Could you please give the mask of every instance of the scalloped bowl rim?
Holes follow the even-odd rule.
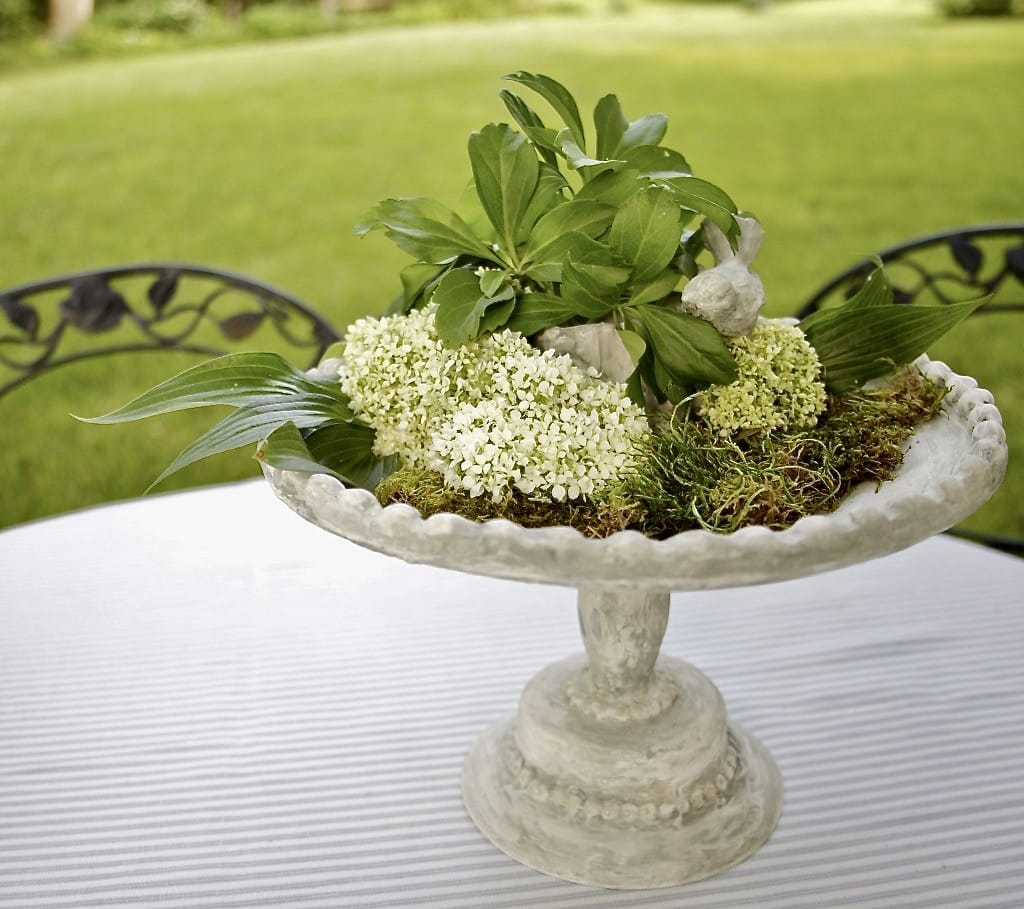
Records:
[[[918,428],[906,447],[904,462],[895,477],[877,488],[865,483],[851,491],[835,512],[804,517],[782,531],[753,525],[725,535],[695,528],[659,541],[629,529],[598,540],[569,527],[525,528],[505,519],[477,523],[448,512],[424,519],[414,508],[403,504],[381,505],[370,491],[346,488],[332,476],[280,470],[264,465],[264,472],[278,497],[310,522],[362,546],[415,563],[421,563],[489,576],[578,587],[599,586],[678,590],[699,590],[779,581],[841,567],[895,552],[949,528],[972,513],[992,495],[1006,473],[1007,449],[1001,418],[991,395],[970,378],[955,374],[943,363],[923,357],[917,362],[926,375],[951,387],[940,414]]]

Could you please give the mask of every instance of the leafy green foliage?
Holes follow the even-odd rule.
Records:
[[[265,441],[260,454],[269,463],[301,470],[332,473],[347,483],[372,489],[395,464],[373,454],[374,430],[358,422],[336,378],[318,379],[296,370],[281,357],[271,353],[239,353],[219,357],[190,368],[147,391],[111,413],[95,418],[81,418],[84,422],[108,424],[129,422],[160,414],[203,406],[228,405],[237,409],[189,444],[156,479],[150,488],[185,467],[210,456]]]
[[[934,305],[895,305],[892,287],[883,268],[879,266],[869,277],[862,289],[842,306],[819,311],[801,321],[800,326],[822,362],[826,387],[836,393],[846,392],[870,380],[887,374],[896,366],[908,363],[927,351],[930,346],[987,301],[988,297],[963,303]]]
[[[378,228],[418,261],[403,272],[403,293],[391,311],[401,312],[430,302],[437,303],[437,330],[446,344],[458,346],[486,332],[508,327],[528,335],[553,327],[608,320],[642,340],[637,366],[656,395],[664,401],[668,385],[685,394],[734,374],[729,351],[711,325],[669,315],[658,326],[671,326],[671,337],[648,344],[653,318],[638,310],[674,303],[680,286],[696,272],[695,260],[705,248],[699,221],[706,218],[734,237],[736,206],[724,191],[693,175],[683,154],[660,145],[667,131],[667,118],[660,112],[629,120],[615,95],[602,96],[593,112],[595,144],[590,146],[577,102],[562,84],[545,75],[520,71],[504,77],[541,97],[561,123],[550,128],[534,108],[513,91],[501,90],[500,97],[516,126],[492,122],[470,136],[468,147],[474,188],[483,218],[462,217],[439,203],[423,199],[386,200],[374,208],[357,228],[359,236]]]

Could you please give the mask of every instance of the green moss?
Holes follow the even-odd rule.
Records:
[[[425,517],[444,512],[453,512],[475,521],[507,519],[526,527],[561,525],[571,526],[590,537],[604,537],[642,522],[643,508],[636,501],[629,501],[618,491],[606,490],[602,496],[584,500],[560,502],[535,500],[518,493],[512,494],[507,500],[495,503],[487,496],[471,496],[464,492],[445,486],[442,475],[434,471],[402,468],[387,477],[376,488],[377,499],[384,505],[399,502],[413,506]]]
[[[897,373],[885,387],[830,398],[825,415],[814,428],[800,431],[751,433],[735,440],[725,439],[697,419],[678,418],[666,422],[644,446],[641,470],[598,498],[568,502],[537,501],[517,493],[498,503],[485,496],[473,497],[445,486],[441,475],[432,471],[401,469],[383,480],[376,494],[382,504],[405,502],[426,516],[450,511],[475,521],[504,518],[528,527],[567,525],[597,539],[624,529],[636,529],[659,539],[695,527],[725,533],[753,524],[782,530],[806,515],[833,511],[853,486],[863,482],[880,483],[892,477],[902,462],[904,444],[916,425],[936,415],[947,390],[926,380],[917,369],[907,368]]]
[[[631,493],[644,505],[647,516],[644,531],[658,537],[697,527],[717,532],[731,532],[747,525],[761,525],[780,530],[809,514],[832,512],[853,487],[863,482],[880,483],[892,477],[902,462],[903,447],[916,425],[935,415],[947,390],[928,381],[913,367],[899,371],[884,387],[830,398],[824,416],[813,429],[772,433],[760,432],[725,441],[698,420],[674,419],[651,439]]]

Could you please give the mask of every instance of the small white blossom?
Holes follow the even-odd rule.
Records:
[[[649,432],[644,410],[629,399],[623,385],[600,380],[595,369],[580,370],[568,356],[534,349],[521,334],[506,331],[484,336],[455,349],[446,348],[437,337],[432,308],[402,316],[360,320],[350,327],[340,369],[341,384],[353,407],[376,431],[376,450],[379,455],[397,454],[407,465],[440,471],[447,484],[476,496],[486,494],[499,502],[514,489],[529,495],[562,500],[583,498],[630,470],[635,462],[635,442]]]
[[[739,370],[739,377],[731,384],[712,386],[701,394],[701,413],[705,420],[723,436],[750,429],[766,430],[811,427],[825,408],[826,398],[818,356],[799,328],[782,320],[761,320],[749,335],[728,340]]]

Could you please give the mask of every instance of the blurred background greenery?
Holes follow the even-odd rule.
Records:
[[[137,18],[193,8],[188,1],[99,3],[91,23],[60,44],[27,31],[0,44],[0,287],[75,269],[152,259],[193,261],[246,272],[294,292],[341,328],[360,314],[380,312],[395,293],[404,256],[378,235],[358,241],[351,227],[379,198],[422,194],[455,204],[469,179],[465,140],[471,130],[507,116],[497,97],[501,74],[518,69],[546,72],[566,83],[587,110],[606,92],[616,92],[630,118],[661,109],[670,116],[669,144],[685,153],[698,174],[721,185],[764,223],[768,238],[756,264],[769,292],[769,315],[790,314],[824,279],[874,250],[932,230],[1024,218],[1023,119],[1024,18],[945,16],[933,0],[808,0],[650,4],[621,0],[520,0],[507,4],[469,0],[396,0],[385,9],[336,9],[331,19],[315,5],[260,4],[228,11],[201,9],[201,27],[163,30],[141,26]],[[47,374],[1,400],[0,526],[141,493],[178,450],[211,422],[209,414],[190,413],[128,426],[86,426],[68,415],[105,413],[137,392],[198,360],[185,354],[161,353],[94,361]],[[1024,327],[1009,317],[976,319],[933,353],[994,390],[1010,431],[1011,456],[1024,448]],[[969,525],[1008,534],[1024,535],[1024,478],[1015,476]],[[255,475],[246,453],[189,468],[165,489]],[[318,24],[303,33],[288,17]],[[221,37],[202,32],[216,18]]]

